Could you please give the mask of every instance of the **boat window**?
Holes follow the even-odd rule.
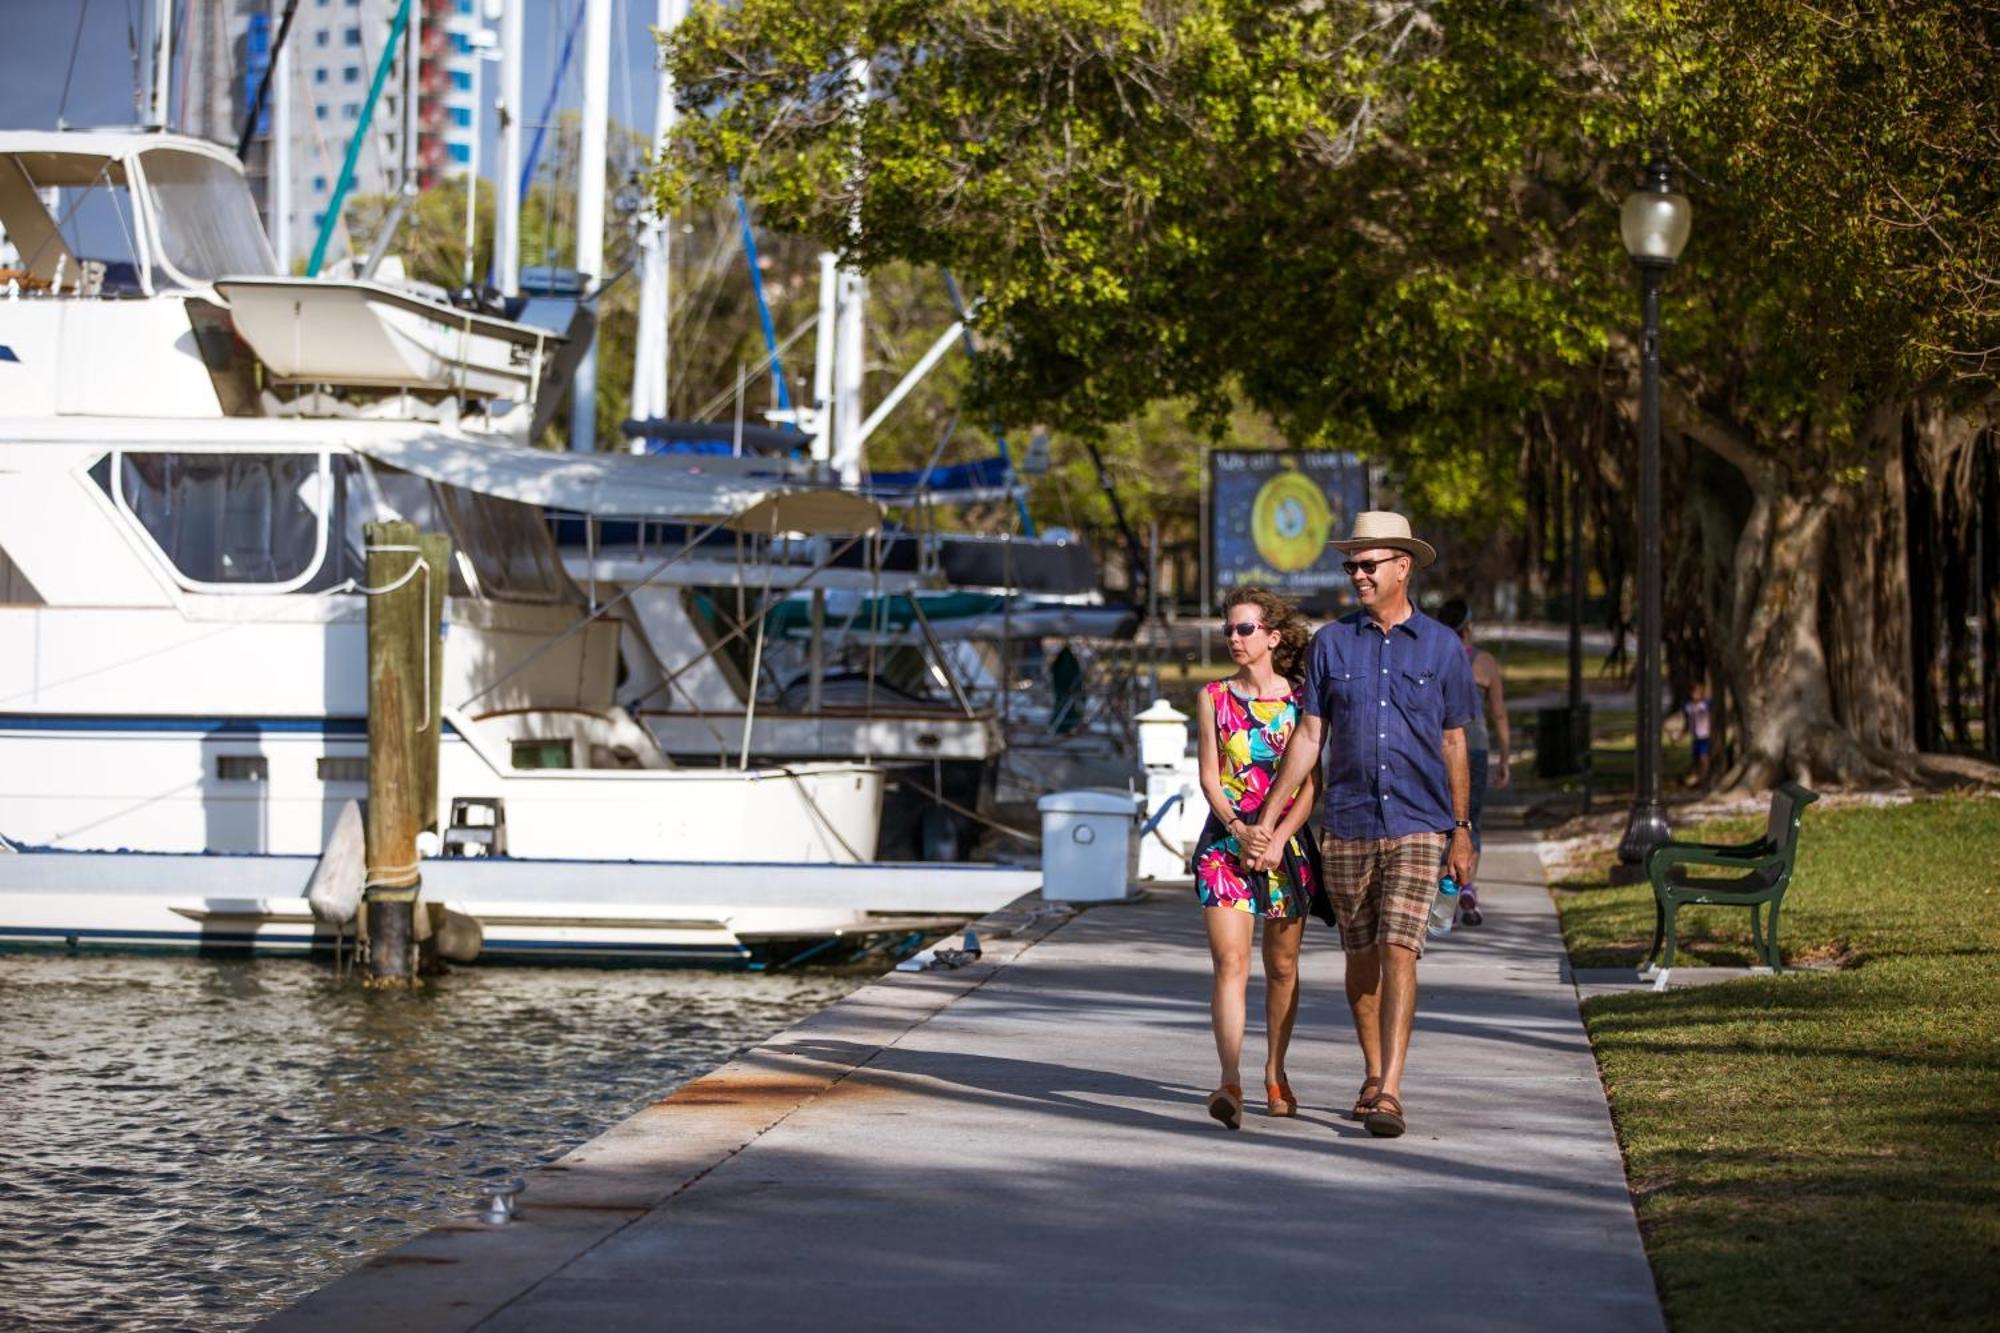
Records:
[[[538,740],[516,740],[511,743],[511,766],[518,770],[568,769],[573,767],[571,743],[568,739]]]
[[[261,586],[296,590],[336,582],[345,560],[326,561],[327,529],[340,519],[329,501],[338,499],[325,458],[310,454],[125,453],[95,475],[141,525],[182,578],[193,584]]]
[[[204,282],[231,275],[269,275],[277,269],[246,180],[233,166],[203,154],[155,148],[143,155],[143,173],[154,204],[163,259],[183,277]]]
[[[23,289],[32,293],[57,285],[63,294],[122,295],[139,293],[138,218],[121,162],[97,154],[23,153],[0,159],[0,230],[17,255],[6,267],[20,275]]]
[[[542,603],[572,600],[573,592],[538,508],[443,484],[437,488],[454,537],[472,565],[482,593],[490,597]]]

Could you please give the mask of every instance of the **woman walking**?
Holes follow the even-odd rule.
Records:
[[[1240,1128],[1243,1106],[1240,1068],[1251,944],[1256,922],[1262,917],[1268,1048],[1265,1069],[1267,1108],[1271,1116],[1296,1116],[1298,1105],[1286,1078],[1285,1058],[1298,1006],[1297,963],[1305,913],[1321,890],[1316,847],[1301,832],[1315,801],[1317,772],[1296,792],[1280,797],[1270,783],[1299,717],[1294,691],[1310,635],[1289,604],[1265,589],[1247,587],[1231,594],[1222,627],[1236,673],[1206,686],[1198,702],[1200,784],[1211,811],[1192,862],[1213,960],[1212,1020],[1222,1080],[1207,1102],[1209,1114],[1229,1129]],[[1271,798],[1290,801],[1276,829],[1255,828],[1257,814]]]

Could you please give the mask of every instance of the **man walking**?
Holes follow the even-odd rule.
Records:
[[[1457,636],[1415,608],[1408,593],[1411,574],[1436,558],[1432,547],[1412,535],[1407,518],[1390,512],[1362,512],[1348,540],[1335,541],[1363,609],[1319,629],[1308,652],[1298,727],[1271,786],[1277,791],[1295,790],[1324,754],[1323,875],[1337,912],[1346,956],[1346,989],[1367,1074],[1352,1113],[1376,1136],[1398,1136],[1406,1130],[1400,1085],[1416,1006],[1416,970],[1441,872],[1463,883],[1473,870],[1465,728],[1476,712],[1472,678]],[[1258,826],[1274,825],[1281,802],[1268,802]]]

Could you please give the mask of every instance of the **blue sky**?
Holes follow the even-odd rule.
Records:
[[[59,107],[72,127],[132,125],[134,71],[127,38],[128,19],[145,29],[153,0],[0,0],[0,129],[54,128]],[[655,0],[614,0],[610,114],[650,134],[654,92],[654,46],[648,30],[656,14]],[[524,0],[526,62],[523,95],[530,119],[540,114],[565,27],[582,0]],[[562,105],[575,106],[580,97],[580,48],[572,61]],[[65,105],[62,95],[79,16],[83,17],[82,37]],[[490,97],[483,95],[487,148],[492,148],[495,134]],[[482,175],[491,179],[498,152],[482,150]],[[301,22],[313,1],[301,0]]]

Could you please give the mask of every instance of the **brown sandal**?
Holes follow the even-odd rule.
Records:
[[[1381,1079],[1377,1076],[1369,1076],[1364,1081],[1351,1112],[1351,1118],[1356,1121],[1362,1121],[1374,1104],[1381,1085]]]
[[[1207,1100],[1207,1108],[1209,1115],[1230,1130],[1240,1129],[1243,1109],[1243,1099],[1241,1087],[1237,1084],[1223,1084],[1210,1094]]]
[[[1275,1083],[1267,1083],[1267,1113],[1274,1118],[1289,1118],[1298,1116],[1298,1106],[1296,1097],[1287,1080],[1281,1080]]]
[[[1395,1095],[1383,1093],[1378,1095],[1364,1118],[1364,1125],[1373,1136],[1391,1138],[1401,1136],[1406,1130],[1402,1104]]]

